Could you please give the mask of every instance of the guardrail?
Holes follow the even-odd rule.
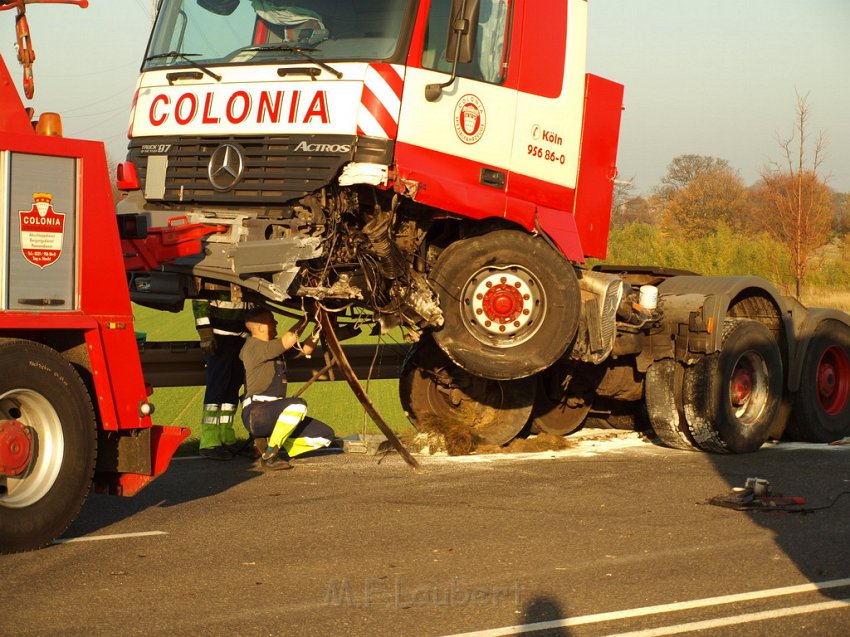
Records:
[[[204,356],[197,341],[141,342],[139,349],[145,381],[156,387],[201,386],[206,384]],[[394,343],[377,345],[363,344],[343,346],[344,351],[356,375],[362,379],[393,379],[399,377],[405,358],[410,350],[411,345]],[[297,358],[287,360],[287,374],[289,382],[304,382],[310,380],[331,362],[330,354],[323,348],[317,348],[311,359]],[[331,367],[315,380],[345,380],[335,367]]]

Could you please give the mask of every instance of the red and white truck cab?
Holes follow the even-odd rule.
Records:
[[[135,96],[127,161],[119,167],[119,185],[130,194],[119,210],[146,214],[152,227],[167,225],[166,235],[157,234],[128,261],[133,299],[157,307],[179,307],[186,296],[203,295],[206,282],[227,282],[279,302],[301,305],[300,297],[364,306],[384,328],[400,324],[412,331],[433,330],[436,341],[454,361],[475,374],[501,379],[526,377],[545,368],[563,354],[575,335],[581,307],[579,285],[572,263],[605,255],[623,87],[585,72],[587,1],[539,2],[524,0],[301,0],[297,6],[278,0],[164,0],[160,6]],[[200,253],[173,260],[174,250],[162,250],[161,237],[192,231],[194,224],[218,225]],[[619,301],[621,286],[601,284],[611,301]]]

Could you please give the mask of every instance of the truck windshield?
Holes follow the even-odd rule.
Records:
[[[402,46],[406,13],[412,10],[415,0],[298,0],[298,5],[287,4],[290,0],[163,0],[142,70],[197,65],[210,66],[214,65],[303,61],[304,57],[297,51],[306,51],[315,59],[340,61],[353,60],[375,61],[393,58]]]

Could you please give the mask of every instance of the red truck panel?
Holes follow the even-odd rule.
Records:
[[[588,73],[586,83],[584,121],[575,207],[575,219],[586,257],[606,258],[610,221],[610,212],[613,194],[613,181],[616,176],[616,157],[624,90],[622,85]]]

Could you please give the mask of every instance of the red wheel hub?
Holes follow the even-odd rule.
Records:
[[[513,322],[520,316],[523,308],[523,299],[522,295],[515,286],[503,282],[491,287],[483,296],[482,305],[485,315],[490,320],[502,324]]]
[[[17,476],[24,472],[29,465],[32,458],[33,444],[32,435],[27,427],[16,420],[2,420],[0,424],[0,475],[7,476]]]
[[[536,285],[531,274],[517,266],[509,271],[498,268],[487,268],[479,272],[468,281],[462,292],[463,304],[469,308],[471,324],[475,326],[473,333],[477,339],[479,334],[484,338],[483,342],[493,342],[489,339],[515,339],[522,331],[535,326],[535,321],[542,316],[544,305],[540,296],[535,291]]]
[[[817,391],[819,402],[824,411],[831,416],[838,415],[844,411],[850,398],[850,361],[845,351],[841,348],[833,346],[826,349],[821,356],[816,373]]]
[[[753,389],[753,380],[751,371],[742,367],[735,370],[731,383],[731,400],[734,406],[742,406],[749,398]]]

